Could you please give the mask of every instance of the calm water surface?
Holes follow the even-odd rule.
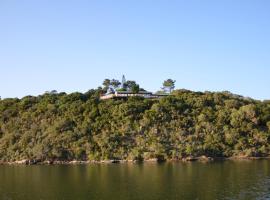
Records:
[[[217,162],[205,164],[201,163],[190,163],[138,164],[93,165],[77,166],[0,166],[0,200],[36,200],[41,199],[52,200],[56,199],[63,200],[82,200],[84,199],[97,200],[107,199],[112,200],[167,200],[172,199],[195,200],[212,200],[216,199],[225,200],[243,199],[244,200],[257,200],[270,199],[270,161],[264,160],[259,161],[233,161]]]

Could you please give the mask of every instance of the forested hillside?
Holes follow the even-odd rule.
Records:
[[[26,159],[51,160],[104,160],[111,159],[138,160],[155,158],[162,159],[179,159],[189,156],[199,156],[204,155],[214,157],[249,156],[268,156],[270,152],[270,102],[263,102],[234,95],[228,92],[216,93],[207,92],[205,93],[193,92],[185,90],[176,90],[170,96],[155,100],[135,98],[99,101],[100,90],[91,90],[85,94],[77,93],[70,94],[51,92],[36,97],[28,96],[21,99],[6,99],[0,100],[0,161],[5,162]]]

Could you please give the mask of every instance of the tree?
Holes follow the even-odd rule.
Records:
[[[177,81],[170,79],[168,79],[163,82],[163,87],[161,88],[165,91],[163,92],[169,92],[170,94],[175,87],[175,82]]]
[[[126,80],[125,87],[127,90],[133,90],[131,89],[137,85],[138,84],[134,81],[132,81],[128,80],[127,82]]]
[[[131,89],[132,93],[139,93],[140,89],[140,86],[137,84],[133,85],[132,85]]]
[[[110,81],[110,85],[115,89],[116,89],[121,85],[120,81],[116,80],[117,79],[113,79]]]
[[[267,121],[267,125],[269,132],[270,130],[270,120],[268,123]]]
[[[111,84],[111,80],[109,79],[105,79],[103,82],[104,89],[107,90]]]

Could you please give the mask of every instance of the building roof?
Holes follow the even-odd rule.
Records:
[[[152,92],[144,91],[140,91],[137,93],[135,93],[131,91],[116,91],[116,93],[121,94],[152,94]]]

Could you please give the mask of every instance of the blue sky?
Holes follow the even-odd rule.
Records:
[[[179,0],[122,0],[98,0],[94,1],[84,0],[39,0],[0,0],[0,94],[1,98],[41,94],[49,90],[72,92],[77,91],[84,92],[91,88],[97,88],[105,78],[116,78],[121,79],[122,74],[126,75],[127,79],[136,80],[143,88],[153,91],[160,89],[163,79],[170,78],[177,80],[176,87],[199,91],[221,91],[228,90],[234,93],[259,99],[270,99],[270,1],[266,0],[187,0],[183,1]]]

